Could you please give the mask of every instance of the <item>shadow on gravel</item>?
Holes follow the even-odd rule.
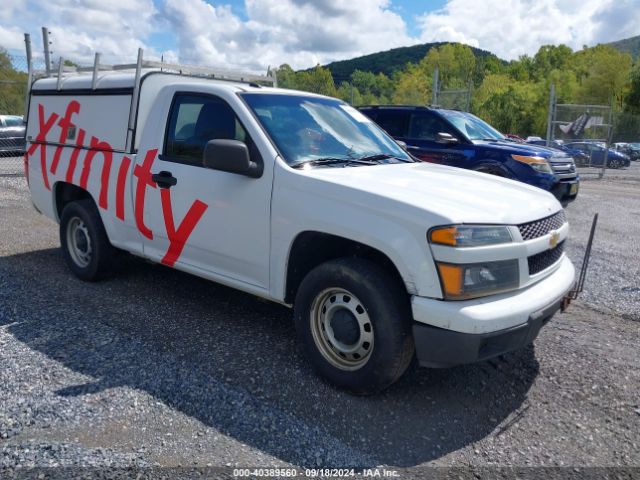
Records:
[[[314,375],[297,347],[290,310],[197,278],[132,258],[117,278],[93,284],[82,283],[69,273],[58,250],[50,249],[0,259],[0,284],[8,287],[0,296],[0,323],[10,324],[8,330],[19,340],[73,370],[93,377],[95,381],[85,385],[69,385],[56,392],[60,395],[87,395],[120,386],[143,390],[161,402],[252,447],[298,466],[363,467],[378,465],[411,466],[435,459],[491,435],[501,435],[496,426],[508,417],[507,428],[527,412],[526,395],[539,370],[533,346],[491,362],[442,370],[412,369],[401,381],[379,396],[364,398],[353,397],[324,383]]]

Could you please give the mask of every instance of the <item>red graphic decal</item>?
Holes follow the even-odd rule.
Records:
[[[74,176],[78,158],[81,151],[80,145],[83,145],[86,132],[81,128],[78,131],[78,135],[76,143],[76,148],[74,148],[72,153],[70,159],[66,174],[66,181],[72,184],[73,180],[73,176]]]
[[[38,121],[40,130],[27,152],[28,155],[33,155],[38,148],[40,148],[40,161],[44,184],[48,190],[52,189],[50,188],[46,165],[46,146],[45,144],[47,135],[59,117],[55,112],[45,121],[45,117],[44,108],[42,104],[38,104]]]
[[[162,265],[173,266],[181,254],[184,247],[190,235],[208,207],[208,205],[199,200],[194,201],[186,215],[176,231],[173,215],[171,201],[171,194],[169,189],[162,189],[160,190],[163,215],[167,234],[170,244],[168,249],[161,261]]]
[[[102,154],[104,159],[101,177],[101,188],[98,203],[101,208],[106,209],[107,207],[107,200],[109,179],[109,175],[112,163],[112,157],[111,146],[107,142],[101,141],[95,137],[92,137],[90,143],[90,149],[85,157],[83,169],[81,174],[80,183],[81,188],[86,190],[91,168],[91,164],[95,156],[100,153]]]
[[[67,106],[64,117],[62,117],[58,123],[58,125],[61,129],[61,133],[59,139],[60,144],[64,144],[66,141],[69,129],[76,126],[70,121],[74,113],[79,113],[80,109],[80,104],[76,101],[71,101]],[[55,175],[57,170],[61,155],[64,147],[60,145],[55,150],[53,161],[50,168],[50,172]]]
[[[126,181],[129,169],[131,163],[131,159],[126,156],[123,156],[122,161],[119,168],[117,181],[116,194],[116,215],[120,220],[124,221],[124,213],[125,191]]]
[[[134,174],[138,179],[136,187],[135,204],[134,209],[136,224],[142,235],[151,240],[153,239],[153,233],[144,223],[144,205],[147,185],[156,188],[156,184],[151,178],[151,168],[156,156],[158,149],[148,150],[142,165],[136,165],[134,168]]]

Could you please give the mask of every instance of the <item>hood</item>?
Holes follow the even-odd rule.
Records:
[[[475,145],[483,147],[501,150],[508,154],[512,154],[534,156],[542,157],[548,159],[552,157],[569,157],[569,155],[561,150],[544,146],[512,142],[501,140],[479,140],[474,142]]]
[[[318,189],[317,194],[331,191],[331,195],[339,195],[346,200],[351,197],[371,208],[397,209],[399,203],[415,207],[441,219],[443,223],[468,223],[519,224],[539,219],[553,214],[562,208],[553,195],[541,189],[519,182],[468,170],[427,163],[409,163],[340,168],[315,168],[304,171],[303,175],[356,191],[368,198],[359,197],[353,192],[336,191],[329,188]]]

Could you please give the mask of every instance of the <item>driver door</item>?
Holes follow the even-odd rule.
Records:
[[[268,290],[270,246],[270,206],[273,165],[265,166],[261,178],[251,178],[247,176],[210,169],[203,166],[203,151],[208,141],[215,139],[231,139],[246,142],[253,162],[263,162],[262,157],[248,132],[230,105],[220,97],[188,92],[179,92],[174,94],[164,132],[163,148],[155,157],[153,145],[141,145],[136,167],[139,178],[143,178],[146,168],[149,172],[144,209],[144,251],[145,255],[166,265],[179,267],[225,283],[244,284],[247,290]]]

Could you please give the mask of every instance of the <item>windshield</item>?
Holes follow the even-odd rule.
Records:
[[[463,112],[444,110],[439,110],[439,113],[455,126],[456,128],[470,140],[505,140],[505,137],[499,132],[487,123],[475,116],[469,113]]]
[[[339,100],[296,95],[252,93],[243,93],[242,97],[253,111],[269,135],[288,164],[293,165],[321,160],[332,160],[323,164],[327,165],[334,164],[342,160],[373,159],[379,162],[392,163],[399,161],[408,162],[413,161],[398,144],[363,114]],[[348,165],[358,165],[363,163],[352,162]]]

